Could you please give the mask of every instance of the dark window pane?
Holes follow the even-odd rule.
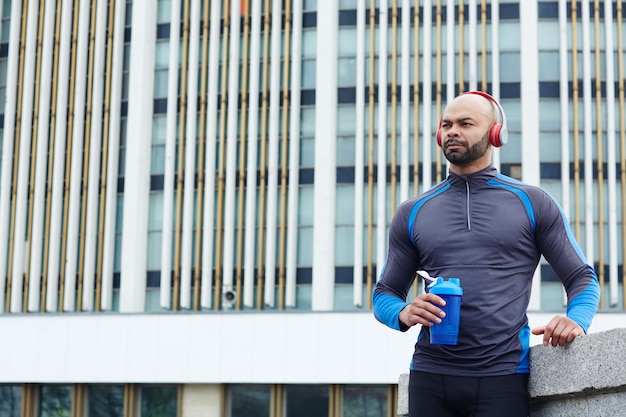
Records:
[[[387,417],[387,386],[345,386],[343,389],[343,417]]]
[[[71,413],[71,387],[66,385],[43,385],[41,389],[40,413],[39,414],[40,417],[70,417]]]
[[[176,416],[177,410],[177,386],[142,386],[141,395],[141,417],[171,417]]]
[[[88,391],[89,417],[123,417],[124,388],[120,385],[90,385]]]
[[[21,399],[21,385],[0,385],[0,417],[20,417]]]
[[[234,385],[230,387],[230,401],[231,417],[269,417],[270,413],[270,401],[271,387],[267,385]]]
[[[292,385],[286,387],[286,406],[287,410],[286,417],[328,417],[329,399],[329,386],[307,385]]]

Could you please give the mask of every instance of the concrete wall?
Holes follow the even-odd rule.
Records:
[[[531,373],[529,383],[529,391],[532,417],[560,417],[581,416],[592,417],[615,416],[626,416],[626,328],[619,328],[591,334],[578,338],[569,346],[555,348],[541,345],[533,346],[530,351],[531,365]],[[399,382],[398,415],[403,416],[408,415],[408,374],[401,374]]]

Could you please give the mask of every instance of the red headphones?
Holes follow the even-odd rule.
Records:
[[[505,113],[500,104],[490,95],[481,91],[469,91],[462,94],[472,94],[479,95],[486,98],[491,101],[498,110],[500,117],[500,121],[492,125],[489,131],[489,140],[492,146],[499,147],[507,143],[508,137],[508,132]],[[441,120],[437,132],[437,142],[440,147],[443,147],[443,142],[441,128]]]

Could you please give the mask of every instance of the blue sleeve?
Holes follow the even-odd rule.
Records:
[[[396,297],[386,294],[384,294],[375,290],[373,294],[373,307],[375,318],[382,323],[393,329],[401,331],[406,331],[409,327],[400,324],[399,315],[402,309],[410,303],[408,303]]]
[[[600,287],[597,278],[591,280],[587,288],[569,302],[567,310],[567,317],[574,321],[581,326],[586,334],[598,307],[600,296]]]
[[[559,205],[550,196],[541,200],[540,211],[547,220],[543,223],[544,227],[538,226],[539,240],[543,254],[559,277],[567,293],[568,299],[567,316],[581,326],[586,333],[598,308],[600,293],[600,289],[597,276],[592,266],[587,261],[583,252],[573,234],[565,215]]]

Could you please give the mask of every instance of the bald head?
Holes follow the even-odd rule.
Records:
[[[484,117],[491,124],[498,122],[498,114],[493,102],[488,98],[478,94],[465,93],[458,96],[449,103],[444,111],[443,116],[444,118],[448,110],[455,112],[460,110],[464,110],[470,112],[476,116],[473,117]]]

